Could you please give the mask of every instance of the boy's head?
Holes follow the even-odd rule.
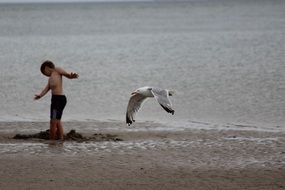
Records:
[[[51,72],[55,67],[54,63],[48,60],[47,60],[43,62],[41,66],[41,69],[40,69],[43,75],[48,76],[52,75],[51,74]]]

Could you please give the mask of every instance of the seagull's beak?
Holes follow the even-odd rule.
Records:
[[[138,93],[136,92],[132,92],[131,95],[136,95]]]

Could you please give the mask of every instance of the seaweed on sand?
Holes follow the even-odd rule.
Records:
[[[122,139],[118,138],[117,135],[105,134],[98,133],[100,134],[98,134],[96,133],[91,136],[85,136],[75,131],[77,130],[70,130],[65,136],[64,134],[64,139],[67,141],[75,141],[79,142],[94,141],[99,141],[97,142],[104,141],[122,141]],[[17,134],[12,138],[15,139],[38,139],[49,140],[49,130],[45,130],[47,131],[40,131],[39,133],[31,134]]]

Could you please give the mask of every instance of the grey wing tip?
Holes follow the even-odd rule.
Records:
[[[161,104],[160,104],[166,112],[171,113],[173,116],[174,114],[175,111],[172,109],[165,106]]]
[[[134,121],[135,123],[135,120],[131,120],[126,113],[126,123],[129,127]]]
[[[127,114],[126,117],[126,123],[129,127],[132,123],[132,122],[128,116]]]

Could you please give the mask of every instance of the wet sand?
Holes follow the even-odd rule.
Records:
[[[252,190],[285,189],[285,134],[281,132],[230,129],[224,130],[205,129],[171,130],[152,130],[143,126],[159,124],[145,123],[137,124],[135,130],[104,128],[104,126],[117,125],[113,122],[96,124],[81,122],[81,126],[94,125],[94,131],[83,130],[83,136],[91,136],[95,133],[105,135],[114,135],[123,141],[97,141],[79,142],[70,140],[63,143],[39,139],[13,139],[14,134],[19,133],[18,127],[33,129],[33,126],[39,126],[43,130],[45,123],[0,123],[0,189],[144,189],[191,189],[195,190],[216,189],[248,189]],[[17,130],[4,132],[5,124],[6,128],[15,126]],[[78,123],[69,123],[73,127],[78,126]],[[28,130],[25,130],[24,134],[28,134]]]

